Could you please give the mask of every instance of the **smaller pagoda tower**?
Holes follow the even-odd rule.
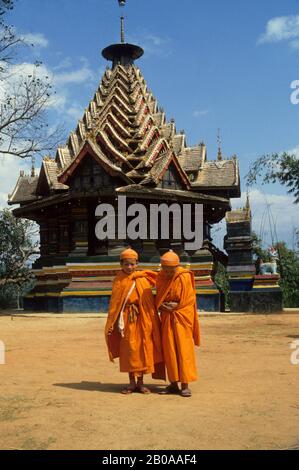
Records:
[[[282,292],[279,286],[278,282],[281,277],[277,274],[266,274],[262,275],[256,274],[256,269],[253,256],[252,220],[249,196],[247,193],[247,200],[244,208],[231,211],[226,214],[227,234],[224,240],[224,247],[228,254],[228,261],[227,272],[229,277],[230,295],[230,311],[235,312],[265,313],[282,312]]]

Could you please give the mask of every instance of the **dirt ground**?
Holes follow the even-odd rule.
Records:
[[[197,351],[200,380],[190,385],[194,394],[191,399],[178,396],[162,396],[156,393],[165,384],[148,378],[147,382],[152,390],[152,395],[135,394],[126,396],[119,394],[127,375],[119,373],[118,364],[112,364],[108,360],[103,334],[105,319],[95,315],[23,315],[16,317],[0,316],[0,338],[6,345],[6,364],[0,366],[0,449],[137,449],[282,449],[299,447],[299,365],[291,365],[291,342],[299,336],[299,313],[272,315],[215,316],[201,318],[202,346]]]

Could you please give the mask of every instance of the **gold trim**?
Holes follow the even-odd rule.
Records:
[[[219,294],[219,290],[210,290],[196,289],[196,293],[199,294],[206,294],[210,295],[215,294]]]
[[[280,288],[280,286],[278,285],[269,285],[263,284],[265,285],[259,285],[253,286],[253,289],[274,288]]]
[[[246,275],[239,277],[241,276],[236,277],[238,276],[233,276],[229,275],[229,280],[239,280],[250,279],[254,279],[254,276],[250,275]]]

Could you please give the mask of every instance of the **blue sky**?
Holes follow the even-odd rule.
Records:
[[[126,13],[126,39],[144,47],[145,55],[138,63],[150,88],[167,114],[168,119],[175,117],[177,129],[186,131],[188,144],[192,145],[204,140],[208,148],[208,158],[215,159],[217,151],[217,128],[221,129],[223,154],[228,157],[237,154],[239,160],[242,180],[254,158],[265,153],[293,150],[299,153],[299,105],[290,104],[291,82],[299,79],[299,0],[252,0],[248,2],[236,0],[202,2],[194,0],[127,0]],[[66,129],[72,130],[93,95],[106,65],[101,53],[102,48],[119,40],[119,9],[117,0],[17,0],[15,8],[7,17],[20,33],[32,39],[36,47],[28,49],[22,60],[28,65],[36,59],[42,59],[44,70],[52,75],[57,95],[50,112],[51,122],[64,122]],[[255,188],[251,193],[255,229],[259,233],[267,199],[276,220],[278,236],[292,245],[292,226],[299,227],[299,207],[292,204],[292,199],[278,184]],[[0,172],[2,200],[8,180],[5,176],[12,164],[1,163]],[[266,243],[270,243],[269,234],[264,234]],[[233,206],[240,205],[241,201],[235,201]],[[243,181],[242,190],[246,189]]]

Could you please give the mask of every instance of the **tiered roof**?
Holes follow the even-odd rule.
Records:
[[[133,188],[140,187],[157,188],[170,164],[174,166],[181,182],[182,190],[207,193],[211,190],[230,190],[229,196],[235,197],[239,196],[239,171],[236,158],[218,161],[207,161],[205,144],[200,144],[192,148],[186,146],[186,139],[184,131],[177,134],[174,119],[167,123],[164,111],[158,108],[157,101],[149,90],[139,68],[132,64],[126,66],[116,65],[112,70],[107,68],[95,94],[74,132],[70,134],[65,146],[58,148],[55,158],[45,157],[42,162],[40,174],[30,180],[21,174],[14,191],[9,197],[9,204],[22,203],[30,203],[47,196],[68,191],[69,178],[84,156],[89,153],[113,176],[117,176],[124,181],[124,185]],[[47,191],[43,192],[46,183]]]

